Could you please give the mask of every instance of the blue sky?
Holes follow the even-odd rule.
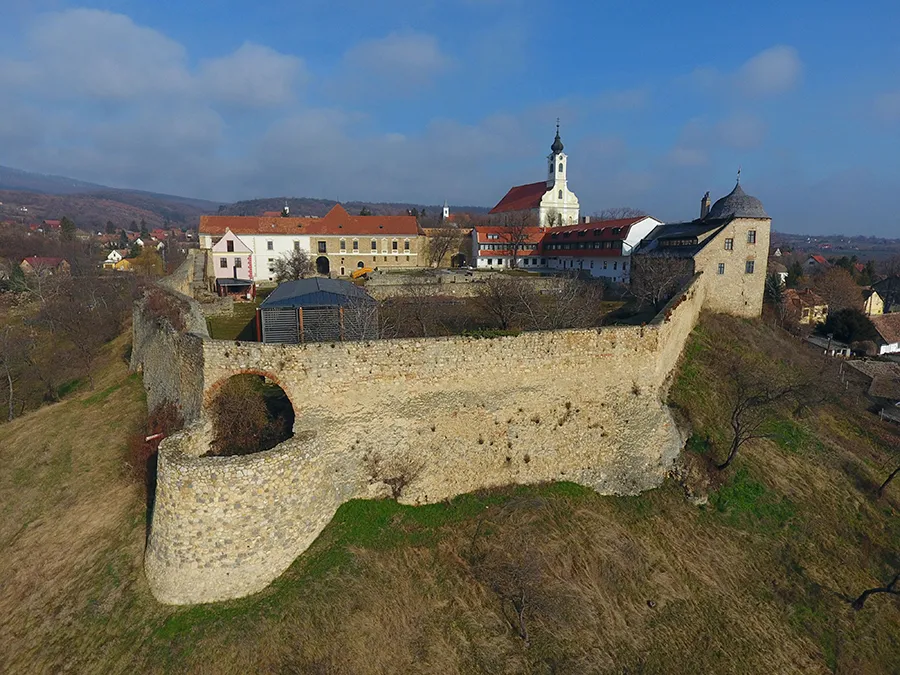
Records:
[[[557,116],[570,160],[569,181],[587,214],[611,206],[638,206],[667,221],[694,217],[706,189],[715,197],[730,191],[739,165],[746,190],[762,199],[779,230],[798,232],[847,232],[900,237],[900,217],[893,201],[900,187],[900,2],[872,1],[855,5],[833,0],[663,3],[640,0],[550,3],[527,0],[427,0],[272,2],[166,0],[72,3],[61,0],[0,0],[0,164],[109,184],[202,197],[218,201],[280,195],[493,206],[511,185],[541,180]]]

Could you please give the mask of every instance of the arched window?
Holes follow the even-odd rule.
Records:
[[[341,252],[344,252],[346,249],[346,243],[345,239],[341,238],[339,243],[340,245],[339,247]]]
[[[563,197],[563,192],[564,191],[560,190],[558,192],[558,199],[560,199],[560,201]]]
[[[563,164],[561,161],[559,164],[558,172],[561,173],[563,172]]]

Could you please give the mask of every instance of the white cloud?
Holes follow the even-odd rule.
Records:
[[[345,54],[343,66],[346,86],[363,88],[367,89],[389,87],[394,90],[418,88],[431,84],[437,76],[446,71],[451,65],[451,59],[442,52],[436,38],[431,35],[420,33],[392,33],[383,38],[363,42],[353,47]]]
[[[761,52],[747,61],[736,73],[736,84],[741,91],[751,96],[764,96],[777,94],[794,89],[798,84],[801,78],[803,67],[796,49],[789,46],[775,46]]]
[[[282,105],[293,100],[296,85],[306,81],[307,75],[304,63],[300,58],[279,53],[267,47],[251,43],[244,43],[239,49],[227,56],[206,61],[201,64],[198,76],[201,91],[213,99],[252,106]]]
[[[796,48],[782,45],[766,49],[750,58],[734,72],[723,72],[713,67],[702,66],[695,69],[688,75],[677,79],[708,95],[726,93],[734,94],[748,98],[759,98],[776,95],[792,90],[798,86],[802,78],[803,66]]]
[[[128,16],[90,9],[77,9],[41,15],[29,31],[27,39],[32,60],[26,65],[43,86],[52,87],[52,92],[103,99],[119,100],[184,92],[189,88],[190,76],[185,66],[186,52],[181,45],[154,30],[136,25]]]
[[[137,25],[126,15],[91,9],[77,9],[40,15],[26,32],[26,58],[0,60],[0,82],[21,91],[28,90],[48,99],[83,99],[121,104],[132,104],[169,99],[178,102],[191,98],[204,103],[211,101],[260,107],[286,104],[293,99],[295,87],[306,79],[303,60],[248,42],[229,55],[204,61],[195,73],[188,68],[186,50],[182,45],[153,29]]]

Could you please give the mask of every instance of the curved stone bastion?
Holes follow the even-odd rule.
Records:
[[[165,363],[153,363],[164,353],[145,329],[137,362],[143,369],[151,407],[165,396],[185,397],[192,426],[162,442],[159,453],[157,491],[145,566],[152,593],[161,602],[173,604],[203,603],[240,597],[259,591],[280,575],[314,540],[344,501],[355,498],[393,497],[408,504],[434,503],[470,491],[496,486],[568,479],[604,494],[635,494],[659,484],[685,444],[663,400],[668,379],[704,302],[697,277],[650,325],[528,333],[492,339],[460,337],[294,345],[225,342],[160,330],[160,344],[176,346]],[[205,408],[215,388],[234,374],[261,373],[281,385],[295,410],[294,437],[268,451],[241,457],[203,457],[210,440]],[[174,368],[191,374],[174,387],[152,374],[157,370],[171,374]]]

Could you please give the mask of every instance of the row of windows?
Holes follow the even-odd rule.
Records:
[[[745,263],[745,274],[753,274],[755,271],[755,260],[746,260]],[[724,275],[726,267],[725,263],[718,263],[717,271],[719,275]]]
[[[502,244],[479,244],[479,250],[508,250],[514,247],[512,243],[506,243]],[[537,244],[522,244],[518,247],[520,251],[524,251],[537,250]]]
[[[540,266],[546,265],[546,258],[529,258],[525,257],[520,261],[523,266],[538,266],[540,259]],[[568,261],[563,260],[563,265],[565,268],[567,261],[569,267],[574,267],[576,262],[572,260]],[[601,261],[590,260],[589,263],[589,268],[594,269],[595,261],[599,265]],[[612,270],[618,271],[618,261],[612,261]],[[505,264],[505,258],[497,258],[497,264],[501,266]],[[608,270],[609,261],[602,261],[602,269]],[[493,265],[494,258],[489,258],[485,260],[487,265]],[[627,262],[622,261],[622,271],[627,271]],[[583,268],[583,260],[579,262],[579,268]]]
[[[587,235],[588,230],[579,230],[573,232],[579,237],[583,237]],[[595,228],[593,231],[594,236],[599,236],[603,233],[603,229],[599,228]],[[564,239],[570,237],[573,233],[572,231],[562,232],[561,235]],[[620,234],[622,227],[615,227],[610,231],[614,234]],[[560,236],[560,233],[551,233],[551,237],[555,239]]]
[[[326,253],[326,241],[318,241],[318,253]],[[346,240],[341,239],[338,244],[342,253],[346,250]],[[352,242],[353,252],[359,251],[359,240],[354,239]],[[274,240],[267,240],[267,251],[274,251]],[[371,239],[371,251],[377,251],[377,240]],[[396,240],[392,240],[392,250],[397,252],[399,242]],[[404,240],[404,251],[410,251],[410,240]],[[228,252],[233,252],[233,242],[228,240],[227,245]],[[300,242],[295,240],[293,243],[294,250],[300,250]],[[385,250],[387,250],[385,239]]]
[[[233,258],[233,266],[236,268],[242,268],[242,258]],[[224,269],[228,268],[228,259],[223,257],[220,260],[220,268]]]
[[[622,241],[589,242],[567,243],[560,244],[552,243],[545,246],[545,250],[574,250],[597,249],[622,249]]]

